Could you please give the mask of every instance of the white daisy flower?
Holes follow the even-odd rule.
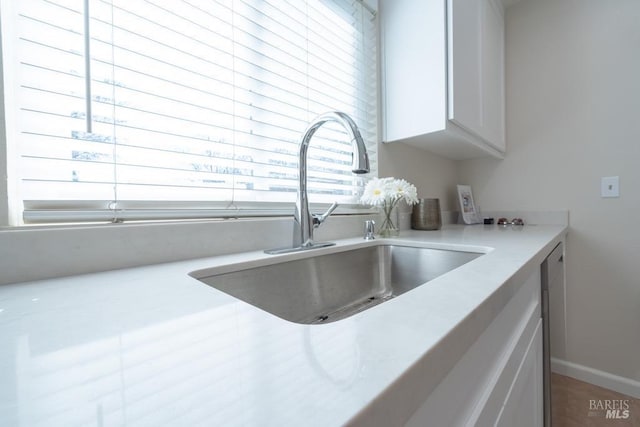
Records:
[[[360,199],[361,203],[374,206],[379,206],[383,204],[387,200],[388,192],[389,178],[374,178],[369,181],[365,186],[363,193]]]
[[[397,199],[404,199],[407,203],[412,205],[418,203],[417,192],[416,187],[412,184],[403,179],[400,179],[393,181],[393,190]]]
[[[391,176],[386,178],[374,178],[367,183],[364,189],[360,202],[364,204],[375,206],[383,206],[393,207],[398,201],[404,199],[408,204],[413,204],[417,203],[417,190],[415,186],[403,179],[396,179]]]

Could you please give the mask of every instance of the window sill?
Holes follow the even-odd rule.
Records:
[[[292,242],[292,217],[228,219],[132,222],[113,224],[88,224],[42,225],[0,228],[0,270],[4,273],[0,279],[0,285],[5,284],[103,271],[175,261],[286,246]],[[377,218],[377,213],[350,215],[333,215],[316,233],[317,240],[332,240],[362,235],[364,220]]]

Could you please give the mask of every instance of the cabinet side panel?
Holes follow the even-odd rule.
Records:
[[[445,1],[384,0],[380,3],[380,17],[382,64],[383,128],[383,141],[388,142],[444,129],[446,116],[446,74]]]
[[[484,7],[483,27],[482,84],[483,101],[482,110],[482,137],[496,148],[503,151],[506,149],[505,132],[504,57],[504,11],[499,1],[489,0]]]

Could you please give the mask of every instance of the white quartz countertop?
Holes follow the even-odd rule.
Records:
[[[473,226],[448,226],[437,232],[406,231],[391,242],[447,249],[477,250],[486,254],[405,294],[346,319],[322,325],[305,325],[288,322],[214,289],[189,276],[192,271],[240,263],[258,265],[274,258],[259,251],[69,277],[0,286],[0,426],[62,426],[85,425],[110,426],[275,426],[402,425],[486,327],[533,270],[566,234],[565,226],[502,227],[477,225]],[[316,251],[327,254],[350,245],[363,246],[380,242],[353,238],[337,241],[337,246]],[[276,256],[283,260],[309,256],[309,252]]]

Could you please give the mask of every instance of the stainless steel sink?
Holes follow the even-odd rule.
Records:
[[[328,254],[214,275],[208,270],[195,271],[189,274],[206,284],[286,320],[303,324],[326,323],[345,318],[409,291],[482,255],[483,253],[444,250],[394,245],[379,245]]]

